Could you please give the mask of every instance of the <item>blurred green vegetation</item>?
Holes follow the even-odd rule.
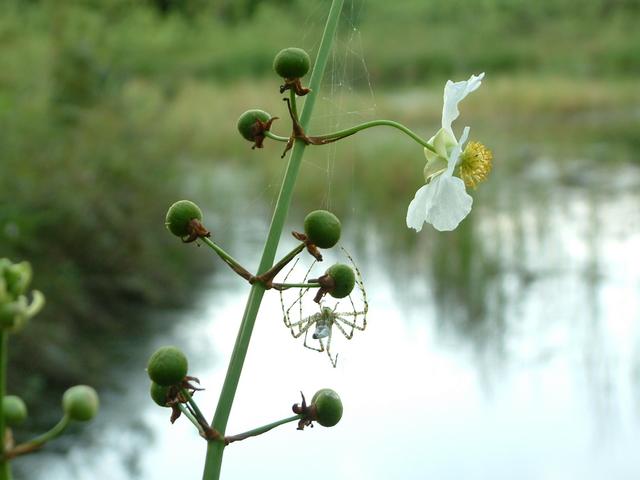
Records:
[[[294,43],[313,52],[316,47],[327,6],[326,2],[294,0],[263,1],[199,0],[111,0],[107,1],[73,0],[5,0],[0,27],[3,43],[3,68],[3,84],[21,81],[23,88],[35,81],[44,82],[51,70],[51,45],[62,40],[75,49],[84,49],[88,63],[86,69],[112,84],[120,84],[133,76],[161,83],[169,91],[185,79],[228,81],[270,74],[273,55],[283,46]],[[636,0],[547,0],[536,2],[520,0],[452,0],[445,2],[430,0],[405,0],[400,4],[379,0],[352,0],[345,3],[341,34],[347,37],[357,30],[362,51],[370,58],[370,75],[378,86],[463,75],[472,71],[546,73],[601,77],[635,76],[640,72],[640,32],[635,28],[640,14],[640,3]],[[88,84],[78,85],[87,78],[76,80],[76,86],[86,90]]]
[[[246,109],[258,106],[284,118],[286,114],[271,69],[272,56],[283,46],[297,45],[314,53],[329,2],[293,0],[268,1],[2,0],[0,34],[0,255],[33,262],[37,287],[45,292],[50,303],[26,336],[20,336],[13,357],[41,376],[28,378],[35,393],[47,383],[96,382],[94,375],[110,361],[96,347],[101,334],[136,335],[142,330],[138,306],[180,304],[194,292],[189,278],[212,265],[209,255],[183,248],[163,230],[165,208],[176,199],[211,200],[196,181],[200,172],[227,164],[257,173],[256,185],[278,185],[284,163],[278,160],[282,146],[268,142],[264,152],[254,151],[235,132],[235,119]],[[439,125],[443,78],[467,78],[471,72],[486,71],[491,81],[465,104],[465,119],[479,138],[491,138],[490,146],[510,145],[518,137],[518,148],[503,150],[498,179],[517,171],[553,141],[555,151],[573,158],[601,151],[608,161],[629,159],[625,152],[639,149],[637,76],[640,71],[640,2],[632,0],[556,0],[406,1],[356,0],[347,3],[327,91],[340,97],[340,111],[354,113],[334,119],[336,102],[322,100],[314,129],[321,131],[377,117],[393,117],[428,137]],[[417,188],[423,160],[420,149],[409,142],[397,142],[399,132],[380,129],[340,143],[340,163],[325,150],[310,152],[300,177],[302,196],[296,200],[300,210],[317,207],[320,198],[341,213],[356,201],[378,211],[392,211],[402,220],[405,206],[389,200],[409,195]],[[328,186],[343,174],[352,180],[346,188]],[[607,147],[610,143],[627,147],[617,155]],[[285,135],[286,121],[280,120],[273,129]]]

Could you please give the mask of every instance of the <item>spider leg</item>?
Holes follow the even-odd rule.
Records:
[[[307,317],[297,322],[293,322],[289,325],[288,326],[289,328],[298,327],[298,329],[302,328],[302,325],[311,321],[311,317]]]
[[[330,351],[331,342],[332,338],[332,328],[331,330],[330,328],[327,342],[326,351],[331,363],[334,368],[336,367],[338,358],[338,354],[337,354],[333,357]]]
[[[363,307],[362,312],[358,312],[358,310],[355,305],[353,299],[350,294],[348,298],[350,303],[352,307],[352,312],[357,314],[361,313],[365,316],[368,311],[368,304],[365,290],[360,277],[358,277],[357,281],[359,289],[361,293],[362,297]]]
[[[305,333],[304,342],[304,347],[318,352],[322,352],[326,350],[325,349],[323,343],[321,339],[318,340],[321,347],[317,348],[307,344],[308,330],[311,323],[307,326],[307,327],[304,332]]]
[[[297,322],[291,323],[291,331],[294,338],[298,338],[303,333],[307,331],[312,325],[316,324],[318,317],[318,313],[305,318]],[[294,333],[294,327],[298,326],[298,333]]]
[[[363,316],[362,323],[362,325],[358,325],[357,320],[357,315],[355,315],[354,321],[350,321],[344,318],[342,318],[343,313],[341,313],[335,317],[334,321],[338,321],[350,327],[352,327],[352,329],[356,329],[360,331],[364,331],[366,328],[367,324],[366,320],[366,316]]]
[[[314,260],[304,276],[302,284],[303,282],[304,284],[307,280],[311,272],[311,271],[317,262],[317,260]]]
[[[354,328],[363,332],[366,328],[366,317],[368,309],[368,305],[365,300],[364,310],[360,311],[356,311],[355,305],[351,296],[348,296],[349,300],[353,309],[352,311],[348,312],[334,312],[334,318],[340,321],[344,324],[348,326],[352,327],[352,333]],[[362,318],[362,326],[358,325],[358,318],[360,315]],[[348,320],[342,317],[353,317],[353,321]]]
[[[345,248],[341,246],[340,248],[347,257],[352,265],[356,273],[356,283],[360,292],[362,296],[362,301],[364,305],[363,310],[365,316],[368,311],[368,302],[366,292],[362,278],[361,272],[350,255]],[[353,302],[351,295],[350,294],[349,299],[355,313],[357,310]]]
[[[349,340],[353,337],[355,326],[356,325],[350,322],[344,322],[348,325],[351,326],[351,331],[348,333],[344,328],[339,322],[338,320],[343,320],[338,317],[334,317],[334,324],[340,331],[343,334],[345,338]]]
[[[357,309],[353,299],[352,295],[348,295],[348,300],[351,306],[352,310],[348,312],[336,312],[337,306],[334,309],[334,319],[337,325],[341,326],[339,322],[340,322],[344,325],[351,327],[351,334],[348,336],[344,330],[343,333],[349,340],[351,338],[355,329],[362,331],[366,330],[366,316],[368,312],[368,303],[360,271],[359,270],[349,253],[341,246],[342,251],[349,259],[356,272],[356,282],[362,296],[363,307],[361,311]],[[362,315],[362,325],[358,325],[358,317]],[[352,321],[342,317],[353,317]]]
[[[339,316],[348,316],[353,317],[362,316],[366,315],[367,312],[363,310],[363,311],[343,312],[336,312],[336,315]]]
[[[283,312],[283,322],[287,328],[292,328],[293,325],[300,322],[291,322],[291,311],[297,304],[299,307],[299,318],[302,318],[302,299],[309,290],[309,288],[305,288],[300,290],[294,301],[286,308],[285,303],[284,294],[282,290],[279,292],[282,312]],[[299,260],[297,257],[292,266],[283,279],[283,283],[285,283],[295,268]],[[303,280],[303,284],[310,274],[311,271],[316,262],[314,261],[311,266],[307,271]]]
[[[290,327],[290,330],[291,334],[294,338],[298,338],[309,329],[310,325],[308,321],[306,319],[304,320],[296,323]],[[297,326],[297,332],[296,330],[295,326],[296,328]]]
[[[303,294],[301,292],[294,302],[287,308],[285,305],[284,293],[281,289],[279,292],[281,307],[283,314],[283,322],[287,328],[291,328],[291,321],[289,313],[295,304],[301,300]],[[293,264],[285,276],[283,280],[285,283],[289,276],[295,268],[300,258],[296,258]]]
[[[299,314],[298,318],[303,318],[302,301],[302,297],[310,290],[309,288],[305,288],[300,291],[300,294],[297,301],[299,308]],[[311,271],[317,261],[314,260],[303,278],[303,279],[302,283],[306,283]]]

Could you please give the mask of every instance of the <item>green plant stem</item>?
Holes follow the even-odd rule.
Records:
[[[389,126],[398,129],[410,137],[415,141],[432,152],[437,153],[434,147],[411,130],[400,123],[390,120],[381,119],[367,122],[342,130],[325,135],[315,137],[316,139],[325,140],[336,140],[350,136],[360,131],[377,126]]]
[[[70,418],[65,414],[58,423],[48,431],[37,437],[25,443],[18,445],[6,453],[7,458],[12,458],[34,452],[42,447],[43,445],[61,435],[70,423]]]
[[[186,389],[181,389],[181,393],[187,400],[189,404],[195,413],[198,418],[206,425],[207,423],[205,416],[202,413],[197,404],[193,399],[193,398]]]
[[[278,426],[295,421],[298,421],[304,417],[301,413],[293,416],[256,428],[240,434],[225,437],[225,442],[227,445],[236,441],[240,441],[251,437],[260,435],[269,431]]]
[[[261,275],[261,279],[271,280],[296,256],[306,247],[305,243],[301,243],[290,252],[277,263],[271,267],[268,271]]]
[[[8,338],[9,334],[3,327],[0,331],[0,401],[3,400],[6,394],[6,379],[8,350]],[[10,462],[5,459],[5,448],[4,441],[6,430],[4,415],[0,414],[0,480],[11,480],[12,477],[11,472]]]
[[[265,289],[263,283],[257,282],[252,285],[245,310],[213,420],[212,427],[224,435],[257,315]],[[272,266],[292,198],[293,192],[306,144],[296,139],[288,164],[272,219],[257,274],[265,272]],[[309,84],[311,91],[306,97],[300,123],[304,129],[308,126],[335,35],[344,0],[333,0]],[[203,475],[203,480],[219,480],[221,467],[225,444],[223,440],[209,440]]]
[[[276,141],[283,142],[285,143],[289,141],[289,137],[285,137],[275,134],[270,131],[265,131],[264,133],[266,137],[270,138]]]
[[[345,129],[339,131],[317,136],[309,135],[310,139],[322,141],[335,141],[350,136],[367,129],[378,126],[389,126],[398,129],[410,137],[420,145],[437,154],[434,147],[421,137],[401,123],[390,120],[381,119],[367,122]],[[284,142],[288,141],[288,138],[279,136],[270,132],[267,132],[267,136],[272,139],[277,141]]]
[[[201,238],[204,243],[215,251],[234,271],[247,280],[251,282],[256,278],[236,260],[206,236]],[[305,248],[305,244],[301,243],[270,269],[261,276],[260,280],[270,280],[274,278],[281,269],[285,266],[297,255]]]
[[[410,137],[418,143],[432,152],[437,153],[434,147],[411,130],[400,123],[390,120],[381,119],[367,122],[342,130],[328,134],[319,136],[314,138],[325,140],[334,140],[344,138],[366,129],[378,126],[389,126],[398,129]]]
[[[319,288],[321,285],[318,283],[274,283],[273,288],[277,290],[285,290],[291,288]]]
[[[302,243],[297,246],[284,257],[269,270],[272,271],[279,271],[283,268],[304,249],[306,245]]]
[[[253,276],[249,271],[245,269],[242,265],[220,247],[207,237],[201,237],[200,239],[208,246],[215,251],[222,260],[228,265],[239,275],[249,281]]]
[[[297,104],[297,100],[296,95],[294,89],[290,89],[290,101],[291,109],[296,119],[299,119],[298,114]]]
[[[182,404],[178,403],[178,407],[180,410],[185,416],[197,429],[201,436],[205,435],[203,430],[197,420],[191,413],[188,409],[187,407]]]

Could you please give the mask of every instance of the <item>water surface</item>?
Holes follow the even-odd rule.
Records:
[[[303,348],[303,339],[294,339],[285,326],[278,293],[268,292],[258,319],[227,432],[236,433],[288,416],[302,390],[309,398],[318,388],[329,387],[340,393],[346,409],[342,421],[334,429],[316,428],[296,431],[294,423],[226,449],[223,478],[388,479],[563,479],[640,478],[640,464],[634,457],[640,437],[639,343],[640,231],[639,199],[640,171],[635,165],[598,166],[587,159],[565,160],[536,156],[516,173],[497,174],[477,192],[474,211],[455,233],[440,234],[427,227],[418,236],[404,227],[404,211],[412,192],[383,212],[357,200],[344,210],[344,241],[363,275],[369,307],[366,332],[356,332],[351,341],[337,338],[331,350],[340,354],[337,368],[332,368],[326,355]],[[150,403],[144,365],[155,346],[179,344],[191,358],[191,370],[207,389],[196,397],[205,413],[212,415],[249,287],[220,268],[203,283],[198,301],[185,311],[154,313],[172,328],[152,339],[129,339],[119,346],[131,367],[117,373],[117,388],[104,394],[100,420],[56,448],[21,461],[22,478],[45,480],[200,478],[206,446],[186,420],[170,426],[169,412]],[[215,213],[212,222],[225,227],[217,238],[248,266],[256,266],[275,188],[247,205],[241,186],[251,181],[245,171],[220,169],[217,174],[200,180],[220,193],[226,214]],[[295,244],[287,238],[281,245],[281,254]],[[304,313],[316,307],[307,297]],[[291,219],[302,219],[303,212],[293,211]],[[346,258],[329,253],[327,261]]]

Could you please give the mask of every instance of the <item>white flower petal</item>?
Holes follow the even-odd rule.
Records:
[[[427,182],[433,177],[437,175],[441,174],[446,171],[448,167],[448,163],[446,159],[437,155],[433,160],[428,160],[423,170],[423,174],[426,182]]]
[[[466,193],[464,182],[459,178],[446,173],[434,178],[428,186],[432,186],[433,192],[426,200],[426,210],[425,221],[432,224],[435,229],[441,231],[449,231],[454,230],[465,217],[470,213],[473,201],[472,197]]]
[[[453,175],[454,169],[457,164],[463,148],[466,141],[470,131],[470,129],[467,125],[464,129],[460,139],[459,143],[455,145],[451,152],[448,162],[447,169],[447,173],[449,176]]]
[[[436,160],[438,157],[439,159],[439,155],[430,150],[425,147],[424,149],[424,153],[426,158],[428,162]]]
[[[447,81],[444,91],[444,101],[442,117],[442,127],[450,132],[453,121],[459,116],[458,104],[470,93],[474,91],[479,87],[484,76],[484,72],[479,75],[472,75],[467,81],[453,82],[451,80]]]
[[[449,152],[457,143],[455,137],[452,133],[445,129],[441,128],[432,139],[430,142],[431,146],[432,144],[438,155],[446,159],[449,157]]]
[[[426,219],[427,211],[427,203],[432,203],[433,189],[431,183],[420,188],[416,193],[408,208],[406,219],[407,227],[415,229],[417,233],[420,232]]]

